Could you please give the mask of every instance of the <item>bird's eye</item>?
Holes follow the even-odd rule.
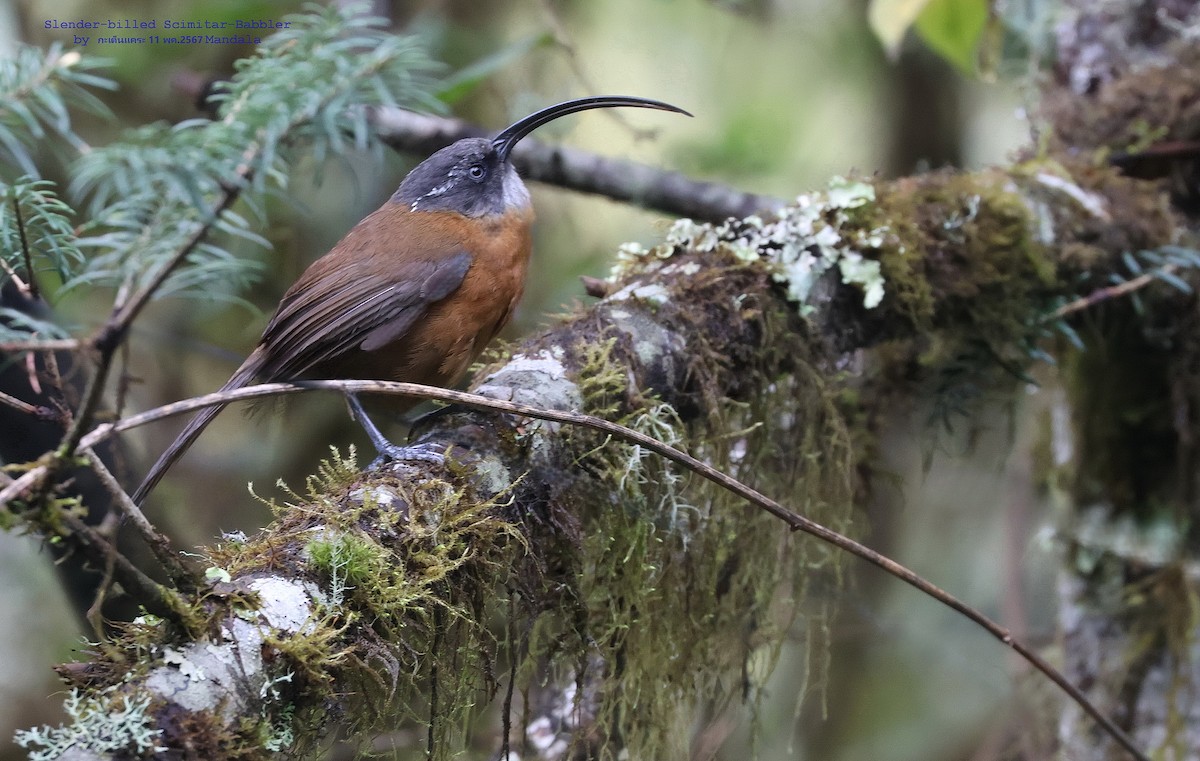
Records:
[[[479,180],[483,178],[485,174],[485,168],[480,164],[474,164],[469,167],[468,171],[469,175],[472,179]]]

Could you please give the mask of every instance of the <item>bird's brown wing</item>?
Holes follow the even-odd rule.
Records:
[[[259,341],[264,361],[256,376],[265,380],[284,380],[302,376],[317,366],[353,350],[373,351],[401,338],[431,305],[449,295],[462,284],[472,259],[471,254],[460,252],[432,260],[410,262],[387,276],[380,275],[377,267],[353,265],[339,272],[339,276],[303,278],[286,294]]]

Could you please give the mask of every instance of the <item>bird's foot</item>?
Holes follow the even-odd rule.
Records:
[[[446,459],[445,449],[433,443],[422,443],[410,445],[400,445],[384,440],[375,442],[379,454],[370,464],[369,468],[373,469],[381,467],[389,461],[424,462],[444,467]]]
[[[431,442],[408,445],[397,445],[385,437],[370,418],[355,395],[347,393],[346,397],[353,417],[364,429],[378,453],[377,457],[370,463],[369,468],[374,469],[381,467],[388,462],[421,462],[433,464],[440,467],[445,465],[448,447]]]

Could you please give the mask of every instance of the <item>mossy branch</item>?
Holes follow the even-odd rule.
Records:
[[[440,389],[422,394],[574,424],[579,409],[638,426],[641,435],[597,423],[598,437],[491,413],[440,414],[418,439],[452,445],[470,468],[398,481],[395,473],[361,475],[342,464],[254,540],[211,552],[219,570],[208,616],[237,600],[238,616],[277,617],[291,627],[269,641],[297,682],[263,710],[309,731],[327,726],[303,707],[355,692],[343,680],[367,678],[387,687],[368,701],[367,715],[385,715],[396,691],[420,695],[432,673],[419,666],[407,688],[396,687],[406,653],[445,647],[482,653],[473,670],[434,669],[440,703],[432,722],[443,753],[473,694],[495,695],[490,660],[515,644],[483,626],[491,608],[466,601],[520,598],[525,627],[550,634],[557,651],[537,636],[511,657],[533,662],[592,653],[601,672],[592,737],[619,734],[624,745],[662,751],[674,712],[696,696],[689,687],[656,695],[643,717],[631,715],[622,695],[647,695],[651,684],[715,684],[750,653],[746,645],[729,650],[729,636],[747,621],[771,621],[763,592],[789,578],[799,591],[826,562],[812,547],[778,556],[761,550],[779,540],[777,525],[746,514],[715,493],[670,483],[637,450],[672,453],[644,431],[679,433],[706,461],[792,489],[806,516],[774,506],[777,517],[868,559],[965,613],[959,602],[845,537],[857,460],[838,400],[840,355],[882,340],[937,336],[940,352],[925,355],[922,373],[935,375],[985,335],[992,356],[1027,365],[1031,325],[1077,281],[1080,261],[1097,270],[1120,254],[1096,243],[1097,208],[1138,207],[1135,220],[1105,212],[1108,239],[1160,243],[1171,224],[1153,192],[1104,173],[1069,194],[1025,166],[1015,174],[941,175],[889,184],[841,183],[779,219],[748,220],[719,227],[680,227],[656,250],[626,252],[621,279],[597,306],[524,343],[510,360],[477,373],[482,401]],[[205,403],[326,386],[368,390],[386,383],[313,383],[258,387],[165,408],[87,433],[83,447],[121,430]],[[471,539],[446,535],[430,546],[416,514],[446,516],[446,499]],[[462,629],[445,639],[422,640],[437,609]],[[207,724],[220,748],[249,741],[221,722]],[[1049,208],[1060,238],[1037,237],[1037,212]],[[663,631],[644,638],[637,622],[648,608]],[[1106,725],[1134,758],[1144,758],[1118,728]],[[676,628],[674,606],[685,606],[691,625]],[[696,605],[708,606],[708,625],[695,628]],[[147,667],[171,680],[179,663]],[[976,618],[1007,644],[1014,644],[1003,628]],[[996,376],[997,364],[975,366],[976,377]],[[674,582],[660,576],[678,566],[688,574]],[[615,434],[631,437],[635,448],[605,440]],[[262,684],[285,676],[260,670]],[[385,667],[354,666],[376,656]],[[803,293],[803,310],[785,298]],[[886,398],[914,391],[892,386]],[[533,624],[553,611],[553,624]]]
[[[547,409],[418,384],[375,381],[307,381],[291,383],[263,384],[204,396],[160,407],[101,428],[87,441],[89,445],[97,444],[115,433],[126,431],[169,417],[216,405],[285,395],[311,390],[406,396],[455,404],[474,409],[501,412],[592,429],[626,443],[642,447],[718,485],[778,519],[793,531],[801,531],[872,564],[960,614],[986,631],[1047,677],[1073,701],[1096,720],[1098,724],[1136,759],[1148,761],[1128,736],[1052,665],[1032,648],[1014,638],[1010,631],[971,606],[901,564],[842,534],[805,517],[729,475],[658,439],[623,425],[582,413]],[[340,603],[341,591],[330,593]]]

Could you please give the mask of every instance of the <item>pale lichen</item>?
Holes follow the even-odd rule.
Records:
[[[290,671],[263,684],[260,690],[260,712],[261,726],[265,734],[262,744],[264,749],[273,753],[278,753],[292,746],[296,741],[295,726],[295,705],[285,701],[278,685],[293,682],[294,672]],[[277,715],[272,715],[271,707],[278,706]]]
[[[114,686],[105,690],[99,695],[86,695],[74,688],[63,703],[70,722],[58,727],[42,726],[37,728],[16,731],[13,742],[29,751],[29,761],[52,761],[71,751],[99,754],[128,754],[140,757],[147,753],[159,753],[168,750],[158,745],[158,738],[161,734],[148,710],[153,698],[149,694],[133,695],[120,692],[120,687]]]
[[[614,282],[625,279],[637,267],[647,270],[656,270],[678,250],[687,250],[705,253],[720,249],[745,262],[762,262],[771,269],[773,279],[786,287],[789,299],[799,304],[801,313],[808,314],[814,307],[808,303],[814,285],[826,273],[836,268],[845,284],[857,286],[863,293],[863,306],[869,309],[881,304],[885,290],[880,263],[865,254],[881,249],[890,231],[885,227],[864,227],[856,222],[858,210],[875,202],[875,191],[871,183],[834,177],[826,192],[798,196],[795,204],[765,217],[753,215],[740,219],[730,219],[718,225],[699,223],[689,219],[679,219],[668,232],[664,243],[649,249],[637,244],[626,244],[620,248],[610,279]],[[634,291],[623,292],[625,297],[640,295]]]

